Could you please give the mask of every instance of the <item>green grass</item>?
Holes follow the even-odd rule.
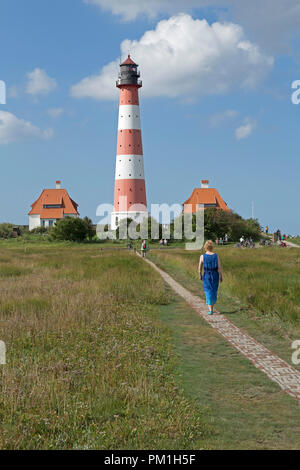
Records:
[[[11,274],[1,278],[0,316],[0,338],[7,344],[7,364],[0,367],[0,414],[1,432],[0,449],[259,449],[284,449],[299,448],[299,405],[254,367],[196,314],[188,305],[172,294],[155,271],[142,260],[118,246],[39,243],[28,244],[0,242],[0,269]],[[199,282],[194,275],[194,260],[198,255],[176,250],[152,250],[152,255],[192,290],[199,291]],[[245,317],[253,321],[249,310]]]
[[[176,296],[174,303],[162,308],[161,318],[171,330],[174,348],[179,360],[178,368],[186,396],[191,399],[202,409],[203,417],[210,430],[204,437],[203,448],[214,449],[300,449],[300,409],[297,401],[285,394],[281,389],[258,370],[200,317],[181,300]]]
[[[26,251],[16,244],[0,248],[0,257],[10,258],[10,264],[4,262],[11,275],[1,279],[0,316],[0,338],[7,344],[7,364],[0,367],[0,397],[1,449],[183,449],[200,447],[207,430],[199,408],[185,396],[177,379],[177,360],[172,348],[169,329],[159,321],[159,309],[170,302],[170,297],[157,274],[140,259],[126,252],[109,250],[103,251],[94,246],[32,246]]]
[[[300,338],[300,290],[298,281],[300,272],[300,252],[296,249],[290,248],[283,250],[279,248],[262,248],[254,250],[244,250],[225,247],[217,250],[221,258],[224,272],[224,281],[219,290],[218,310],[225,315],[238,326],[244,328],[254,337],[290,363],[292,353],[291,342]],[[192,292],[204,298],[201,284],[197,271],[200,253],[181,250],[170,250],[164,252],[152,251],[150,256],[157,264],[168,272]]]

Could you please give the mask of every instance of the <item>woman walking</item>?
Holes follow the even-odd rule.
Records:
[[[204,250],[207,252],[203,255],[201,255],[198,268],[200,276],[201,281],[203,281],[203,287],[206,298],[206,302],[209,308],[209,314],[212,315],[214,307],[217,301],[217,295],[218,291],[219,283],[223,281],[223,276],[221,263],[218,255],[213,252],[214,247],[213,242],[210,240],[205,243]],[[204,275],[203,272],[203,267],[204,269]]]

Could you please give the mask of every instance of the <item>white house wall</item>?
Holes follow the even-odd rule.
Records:
[[[36,228],[41,226],[40,215],[30,215],[29,218],[29,229],[30,231]]]

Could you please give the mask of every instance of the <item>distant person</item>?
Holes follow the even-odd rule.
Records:
[[[146,257],[147,249],[147,241],[145,240],[143,240],[141,246],[141,254],[144,259]]]
[[[269,227],[267,226],[266,225],[265,232],[268,236],[269,231]]]
[[[243,235],[240,239],[240,243],[243,245],[245,241],[245,239]]]
[[[277,238],[280,242],[281,240],[282,239],[280,230],[278,229],[276,233],[277,234]]]
[[[228,243],[228,235],[226,232],[224,239],[226,244]]]
[[[223,245],[223,241],[222,236],[219,240],[219,245]]]
[[[214,247],[213,242],[209,239],[204,246],[205,254],[201,255],[198,269],[200,276],[201,281],[203,281],[203,288],[206,298],[206,302],[209,308],[209,315],[213,314],[214,305],[216,304],[217,300],[217,295],[218,291],[219,283],[223,281],[223,276],[221,263],[218,255],[213,252]],[[204,275],[202,273],[204,268]]]

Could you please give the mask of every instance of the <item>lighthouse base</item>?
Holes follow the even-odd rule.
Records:
[[[129,212],[112,212],[111,215],[111,230],[116,230],[119,226],[121,221],[125,219],[130,219],[134,221],[138,224],[140,224],[144,218],[148,218],[149,216],[148,212],[147,211],[143,211],[133,212],[127,211]]]

